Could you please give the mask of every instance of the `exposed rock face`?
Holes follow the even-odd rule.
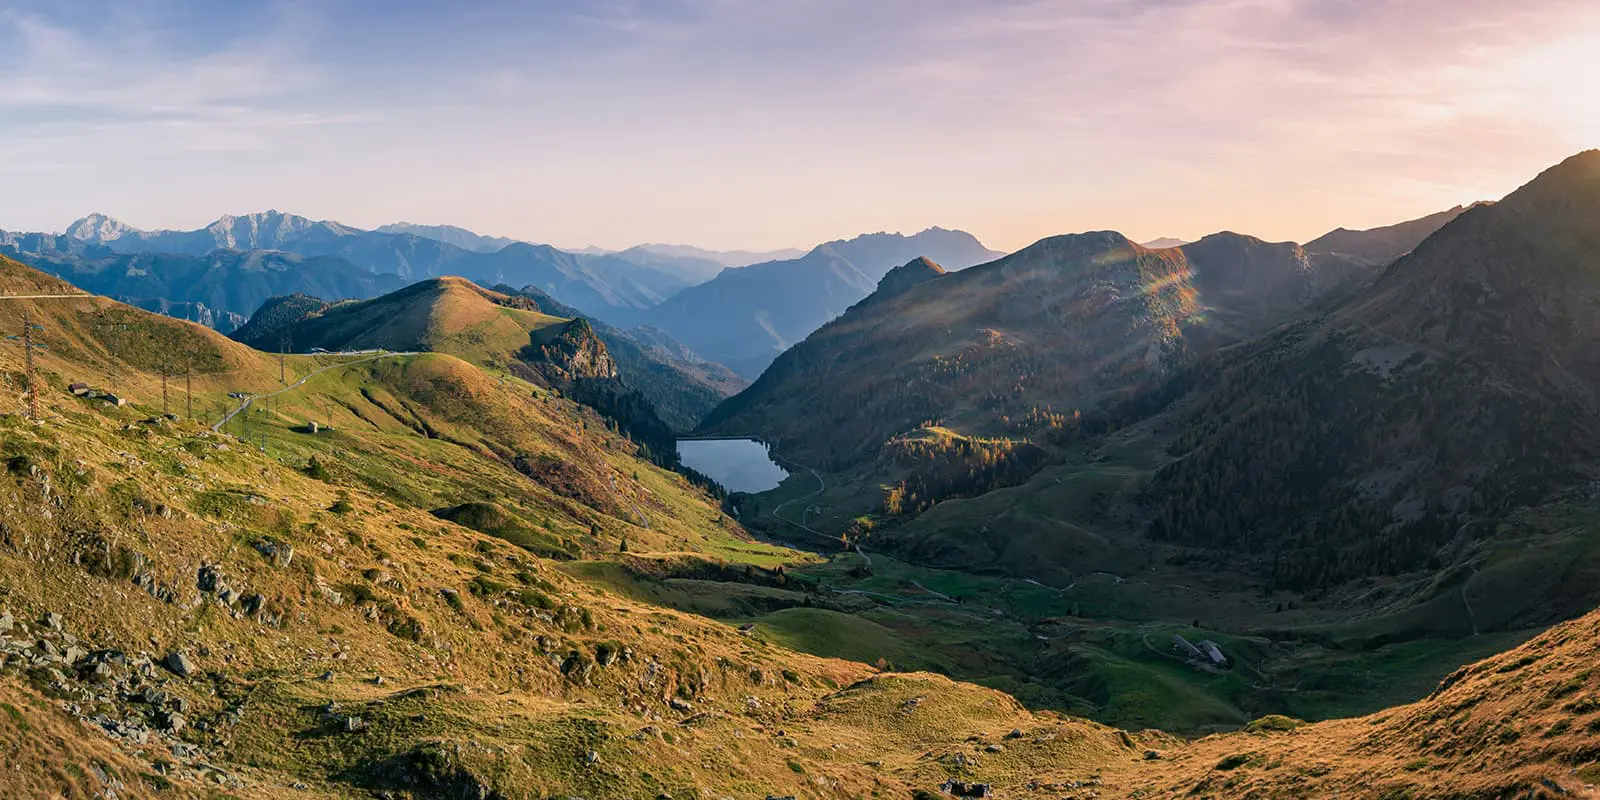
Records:
[[[579,379],[618,379],[620,373],[605,344],[599,339],[590,323],[585,318],[577,318],[566,324],[548,343],[531,346],[537,357],[528,361],[553,384],[562,385]]]
[[[104,214],[92,213],[81,219],[76,221],[65,231],[65,235],[74,239],[97,244],[114,241],[133,231],[129,226]]]
[[[202,302],[173,302],[164,298],[137,298],[129,297],[119,299],[142,308],[176,318],[194,322],[224,334],[230,334],[246,323],[248,318],[244,314],[231,311],[215,309]]]

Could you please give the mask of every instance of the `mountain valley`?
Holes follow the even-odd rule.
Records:
[[[973,251],[947,265],[895,238],[829,243],[794,262],[723,268],[707,287],[747,275],[846,304],[750,383],[705,357],[718,349],[667,330],[611,324],[540,288],[440,276],[320,298],[281,278],[231,340],[203,326],[131,308],[0,257],[1,296],[0,322],[31,337],[0,351],[10,408],[0,408],[8,477],[0,499],[0,737],[23,761],[0,779],[0,793],[177,797],[778,797],[1557,796],[1600,780],[1592,669],[1600,509],[1591,493],[1590,253],[1600,251],[1600,152],[1560,164],[1499,202],[1296,246],[1226,232],[1155,250],[1108,231],[1053,237],[1001,259]],[[672,469],[675,434],[759,437],[793,474],[778,490],[733,495]],[[72,272],[94,252],[111,292],[159,292],[130,283],[142,263],[194,263],[329,280],[347,257],[252,250],[155,257],[66,242]],[[93,220],[74,239],[136,237],[109,220]],[[255,225],[250,246],[304,234]]]

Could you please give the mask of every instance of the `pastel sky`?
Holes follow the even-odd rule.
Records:
[[[1366,228],[1505,193],[1564,156],[1600,144],[1600,3],[1587,0],[466,0],[231,0],[5,0],[0,3],[0,229],[56,230],[95,210],[140,227],[197,228],[219,215],[276,208],[366,227],[398,220],[448,224],[566,246],[685,242],[719,248],[800,246],[866,231],[962,227],[996,248],[1013,249],[1053,233],[1112,228],[1139,239],[1235,229],[1272,239],[1307,240],[1337,225]]]

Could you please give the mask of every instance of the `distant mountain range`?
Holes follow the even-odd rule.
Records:
[[[672,335],[706,357],[719,362],[748,377],[758,376],[779,354],[872,292],[877,282],[893,268],[922,255],[956,270],[999,257],[966,232],[932,228],[913,235],[879,233],[825,243],[801,257],[724,270],[710,281],[684,290],[641,315],[639,319]]]
[[[591,254],[648,255],[672,259],[686,259],[717,264],[724,267],[737,267],[770,261],[797,258],[805,253],[805,249],[787,248],[765,251],[731,250],[725,251],[713,250],[681,244],[646,243],[619,251],[590,247],[580,249],[573,252]]]
[[[204,228],[188,231],[141,231],[102,214],[92,214],[71,224],[64,235],[69,240],[105,247],[116,253],[165,253],[200,256],[219,250],[276,250],[309,257],[337,257],[371,273],[390,273],[406,281],[444,275],[460,275],[478,282],[536,286],[561,301],[593,314],[617,313],[622,310],[649,308],[690,284],[676,273],[624,258],[573,254],[545,245],[513,241],[497,249],[485,249],[492,240],[458,228],[407,226],[427,233],[368,231],[329,221],[319,221],[277,210],[240,216],[224,216]],[[26,264],[31,251],[19,246],[16,251]],[[461,241],[475,250],[436,237]]]
[[[456,274],[482,286],[508,286],[545,304],[604,323],[620,353],[676,371],[655,398],[676,427],[689,428],[725,394],[757,375],[778,353],[871,292],[876,281],[897,264],[924,253],[957,269],[998,256],[967,233],[933,228],[911,236],[881,233],[825,243],[809,251],[714,251],[682,245],[648,244],[613,253],[572,253],[547,245],[482,235],[457,226],[396,223],[373,231],[277,211],[237,216],[227,215],[196,230],[141,230],[98,212],[75,221],[61,234],[0,232],[0,251],[97,293],[232,332],[270,298],[300,294],[329,301],[372,297],[425,278]],[[741,266],[745,261],[775,255],[792,257]],[[721,371],[720,362],[733,365],[737,374]]]
[[[199,322],[228,334],[267,299],[274,296],[301,292],[337,300],[368,297],[399,288],[405,282],[396,275],[372,273],[338,257],[301,255],[273,250],[217,250],[199,255],[168,253],[119,253],[79,236],[36,234],[15,235],[0,233],[0,251],[33,267],[69,281],[80,288],[150,310]]]
[[[481,235],[461,227],[450,225],[423,225],[401,222],[379,226],[374,232],[396,234],[409,234],[442,242],[469,251],[481,253],[493,252],[520,241],[505,237]]]
[[[1162,249],[1180,246],[1188,243],[1184,240],[1172,237],[1162,237],[1155,239],[1139,243],[1144,247],[1151,249]]]

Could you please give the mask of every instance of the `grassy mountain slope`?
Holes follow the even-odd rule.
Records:
[[[1179,459],[1158,474],[1151,491],[1161,505],[1155,536],[1272,556],[1276,580],[1287,585],[1321,585],[1363,574],[1422,566],[1453,542],[1454,552],[1487,535],[1520,507],[1547,502],[1560,490],[1587,482],[1600,445],[1589,423],[1600,366],[1593,354],[1592,304],[1600,292],[1600,278],[1590,266],[1599,240],[1591,222],[1600,211],[1600,153],[1590,152],[1553,168],[1500,203],[1467,211],[1385,271],[1378,280],[1329,315],[1234,351],[1201,368],[1197,403],[1176,417],[1182,427],[1169,450]],[[1224,507],[1221,496],[1254,497],[1254,503]]]
[[[1289,719],[1265,720],[1251,733],[1209,737],[1173,754],[1168,773],[1137,780],[1128,789],[1143,796],[1294,797],[1343,796],[1374,797],[1551,797],[1588,795],[1600,778],[1600,681],[1593,668],[1593,649],[1600,632],[1600,613],[1555,627],[1516,649],[1455,671],[1423,700],[1368,716],[1298,727]]]
[[[169,331],[176,349],[217,354],[216,370],[195,381],[202,410],[222,405],[226,388],[268,389],[278,383],[275,360],[199,328],[94,299],[0,304],[0,324],[11,325],[30,309],[52,345],[40,354],[46,420],[37,427],[8,412],[0,420],[7,461],[0,548],[7,630],[0,647],[30,656],[4,667],[0,737],[59,736],[51,757],[12,763],[14,778],[43,791],[100,791],[117,780],[119,796],[178,796],[221,790],[238,797],[340,797],[389,791],[417,796],[609,796],[798,794],[837,797],[934,787],[951,773],[1019,785],[1040,776],[1084,781],[1108,764],[1137,759],[1134,741],[1091,723],[1035,717],[1000,693],[929,675],[879,675],[865,665],[799,655],[742,635],[734,628],[595,589],[514,542],[443,520],[429,511],[487,502],[590,559],[627,547],[646,556],[804,560],[805,556],[749,541],[701,492],[633,456],[631,447],[582,408],[515,379],[497,379],[448,354],[344,362],[228,423],[266,450],[188,422],[149,417],[160,396],[155,376],[119,355],[122,329],[91,325],[103,310],[147,331]],[[129,407],[71,397],[60,388],[68,375],[128,392]],[[0,262],[0,289],[9,294],[59,285],[10,262]],[[291,381],[337,361],[296,355],[288,360]],[[1014,727],[1025,734],[1001,755],[980,754]],[[20,354],[8,348],[0,356],[13,381]],[[321,420],[322,433],[301,432],[305,420]]]
[[[115,791],[125,797],[593,796],[909,797],[953,779],[993,783],[997,796],[1247,796],[1407,788],[1417,797],[1451,790],[1483,796],[1589,781],[1596,755],[1589,659],[1597,618],[1557,628],[1526,646],[1461,672],[1427,700],[1368,718],[1298,727],[1269,720],[1249,732],[1185,742],[1153,732],[1127,733],[1056,714],[1031,714],[1009,695],[925,673],[885,673],[859,661],[888,656],[952,661],[988,657],[970,645],[934,651],[909,634],[919,618],[891,615],[834,626],[802,572],[825,568],[812,556],[752,541],[699,490],[644,461],[592,413],[552,393],[442,353],[375,359],[289,356],[287,377],[304,385],[256,404],[216,435],[197,422],[161,419],[158,367],[172,351],[192,354],[200,415],[233,405],[226,391],[278,388],[278,361],[201,328],[96,299],[0,301],[0,327],[18,328],[24,310],[41,326],[44,422],[26,423],[14,390],[0,414],[6,469],[0,483],[0,640],[0,738],[13,756],[0,785],[17,797]],[[633,575],[653,570],[682,602],[713,577],[742,575],[749,603],[787,603],[749,631],[657,604]],[[882,566],[865,591],[1006,595],[975,578]],[[67,287],[21,266],[0,260],[0,294],[51,293]],[[68,379],[115,386],[133,401],[122,408],[62,391]],[[1120,657],[1117,674],[1177,690],[1174,671]],[[801,655],[774,642],[814,648],[819,639],[856,662]],[[4,379],[18,388],[21,353],[0,348]],[[1162,713],[1183,694],[1166,694],[1134,713]],[[1015,597],[1046,609],[1055,589]]]
[[[873,580],[835,571],[824,582],[843,591],[888,594],[850,612],[880,624],[894,619],[902,642],[964,641],[997,661],[956,666],[952,674],[1025,682],[996,684],[1115,722],[1142,706],[1219,724],[1230,714],[1291,713],[1308,719],[1371,711],[1375,704],[1403,702],[1457,665],[1594,607],[1599,566],[1594,505],[1585,487],[1593,470],[1588,348],[1594,191],[1585,177],[1592,154],[1573,159],[1497,205],[1476,207],[1460,215],[1387,269],[1329,267],[1321,253],[1227,235],[1162,253],[1184,260],[1195,311],[1181,325],[1186,357],[1172,369],[1129,374],[1100,385],[1133,387],[1091,405],[1093,384],[1069,366],[1079,328],[1033,324],[1045,344],[1027,366],[947,352],[989,296],[974,291],[960,302],[943,287],[989,266],[929,280],[881,301],[863,303],[774,364],[766,376],[705,426],[775,440],[796,474],[778,490],[740,502],[746,521],[775,535],[859,541],[877,563],[886,552],[924,568],[982,574],[1002,616],[960,622],[905,579],[887,593]],[[1191,627],[1224,644],[1250,679],[1233,683],[1160,670],[1172,635]],[[904,365],[947,361],[982,376],[964,390],[960,371],[916,381]],[[1057,282],[997,293],[1017,317]],[[1072,642],[1070,660],[1045,660],[1049,644],[1014,645],[999,634]],[[1126,333],[1079,347],[1097,358],[1129,348]],[[1049,604],[1010,599],[1017,585],[1034,580]],[[994,320],[999,342],[1027,341]],[[1121,297],[1152,297],[1127,280]],[[1149,669],[1161,680],[1118,680]]]
[[[1300,249],[1223,233],[1180,249],[1148,250],[1110,232],[1051,238],[993,263],[924,281],[903,290],[886,287],[779,358],[751,388],[724,403],[703,425],[707,432],[756,434],[799,462],[832,471],[877,458],[888,440],[932,421],[971,436],[1039,438],[1080,424],[1079,414],[1102,411],[1167,376],[1193,356],[1281,320],[1313,296],[1313,269]]]
[[[673,458],[673,434],[645,397],[621,382],[616,364],[586,319],[567,320],[542,314],[530,299],[497,293],[455,276],[426,280],[380,298],[332,305],[303,318],[277,326],[279,341],[286,329],[296,350],[319,348],[331,351],[378,349],[448,353],[493,371],[511,375],[562,391],[601,412],[662,459]],[[303,301],[267,308],[274,319],[287,320]],[[251,333],[271,336],[271,331],[264,327]]]
[[[448,352],[466,359],[505,368],[528,343],[535,332],[566,322],[513,303],[503,295],[485,290],[464,279],[451,277],[426,280],[378,298],[331,305],[315,315],[298,320],[288,329],[298,351],[317,346],[330,350],[389,349],[398,351],[425,350]]]
[[[601,340],[616,363],[621,379],[648,399],[662,419],[676,430],[689,430],[717,403],[746,384],[725,367],[703,360],[661,332],[648,329],[621,330],[598,320],[590,320],[597,337]],[[325,313],[333,305],[305,294],[274,298],[266,303],[232,337],[262,350],[278,350],[287,334],[292,338],[295,327],[305,319]],[[550,317],[572,319],[582,315],[575,309],[558,302],[533,286],[519,291],[501,285],[483,296],[487,298],[516,295],[529,303],[505,299],[498,302],[526,306],[523,310],[538,311]],[[426,303],[427,291],[415,298]],[[515,352],[506,342],[502,352]],[[304,342],[298,349],[309,349]],[[319,335],[314,329],[307,334]]]

